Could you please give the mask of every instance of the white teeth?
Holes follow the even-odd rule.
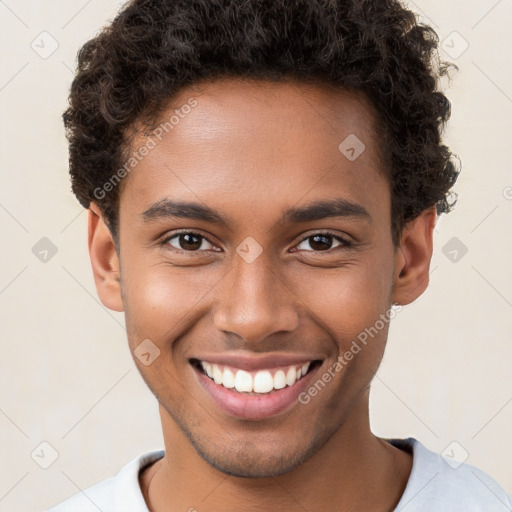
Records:
[[[238,370],[235,379],[235,389],[239,392],[249,392],[253,391],[253,387],[252,378],[251,374],[243,370]]]
[[[269,371],[258,371],[254,378],[253,391],[259,393],[267,393],[273,389],[274,385],[274,379]]]
[[[286,375],[286,384],[289,386],[293,385],[296,382],[297,378],[297,373],[295,367],[293,367],[293,366],[289,368]]]
[[[218,366],[219,365],[213,364],[213,378],[216,384],[222,384],[223,382],[223,373]]]
[[[307,373],[310,366],[309,362],[302,365],[301,367],[291,366],[286,370],[277,370],[274,375],[268,370],[260,370],[253,375],[247,371],[241,370],[236,371],[211,363],[201,360],[200,364],[205,373],[217,384],[222,385],[229,389],[235,388],[237,392],[243,392],[268,393],[274,389],[277,390],[293,385],[298,380]]]
[[[223,380],[222,385],[227,388],[231,388],[235,387],[235,376],[232,371],[226,368],[224,371],[223,376]]]
[[[281,389],[285,387],[286,385],[286,379],[284,371],[280,370],[278,370],[274,376],[274,383],[273,385],[274,389]]]

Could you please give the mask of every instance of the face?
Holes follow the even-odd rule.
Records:
[[[367,389],[382,359],[387,333],[387,323],[364,345],[357,338],[389,311],[392,303],[396,252],[391,239],[391,191],[382,171],[372,109],[362,96],[321,86],[293,82],[269,83],[223,79],[182,90],[162,117],[165,121],[184,104],[194,105],[172,126],[126,178],[120,200],[120,284],[131,351],[145,356],[133,360],[170,421],[182,430],[203,460],[225,473],[242,476],[269,476],[291,471],[322,448],[338,430]],[[362,349],[349,360],[345,355],[357,341]],[[139,136],[132,148],[139,148],[147,139]],[[368,421],[362,416],[352,421]]]

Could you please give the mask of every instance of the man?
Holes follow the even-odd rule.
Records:
[[[441,143],[441,128],[450,116],[450,103],[437,88],[437,79],[447,69],[436,60],[437,36],[394,0],[186,0],[136,0],[128,3],[113,22],[82,48],[65,120],[70,146],[70,169],[74,194],[89,211],[89,250],[98,294],[105,307],[125,313],[129,345],[139,371],[159,403],[165,450],[140,455],[114,476],[54,507],[51,511],[327,511],[511,511],[510,496],[489,476],[466,463],[455,470],[416,439],[380,439],[370,431],[368,407],[370,385],[384,353],[390,320],[401,307],[414,301],[427,287],[436,217],[452,208],[447,198],[458,174],[448,148]]]

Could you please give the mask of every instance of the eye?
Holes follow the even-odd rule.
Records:
[[[170,246],[178,252],[198,252],[207,250],[222,251],[211,243],[205,236],[193,231],[182,231],[166,237],[161,243],[164,246]],[[330,232],[322,232],[305,237],[293,250],[304,250],[307,252],[326,252],[335,249],[348,248],[352,246],[352,242]],[[310,249],[301,246],[301,245],[309,244]],[[337,245],[332,246],[333,242],[337,242]]]
[[[300,246],[304,244],[308,244],[314,252],[325,252],[333,249],[350,247],[353,245],[351,241],[345,239],[337,235],[335,235],[329,232],[323,232],[311,235],[303,239],[302,241],[297,247],[298,250],[305,250],[308,252],[313,252],[306,249],[301,249]],[[330,247],[333,241],[337,241],[338,245],[333,246],[335,247]]]
[[[191,231],[185,231],[183,232],[175,233],[162,241],[162,245],[169,245],[178,251],[187,252],[197,252],[200,250],[219,250],[204,236],[198,233]]]

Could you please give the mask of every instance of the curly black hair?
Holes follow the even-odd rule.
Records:
[[[68,107],[63,116],[69,147],[72,191],[86,209],[93,200],[100,208],[118,248],[118,206],[121,187],[110,187],[107,194],[97,192],[124,163],[135,127],[150,127],[178,90],[201,81],[229,76],[271,81],[293,79],[327,84],[361,92],[371,101],[377,116],[387,157],[385,173],[391,186],[391,219],[393,244],[398,247],[404,226],[426,209],[435,206],[438,214],[450,211],[455,203],[448,200],[459,173],[452,152],[441,142],[441,132],[451,113],[450,101],[438,89],[440,78],[457,66],[440,60],[438,50],[439,38],[432,28],[423,24],[397,0],[132,0],[126,4],[113,21],[80,49],[76,75],[72,83]]]

